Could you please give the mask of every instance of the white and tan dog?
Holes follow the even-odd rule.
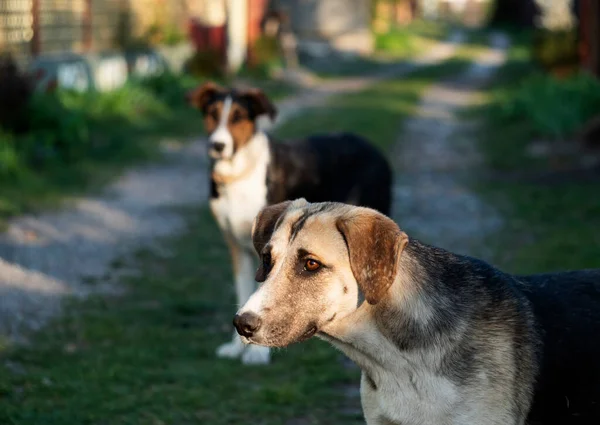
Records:
[[[301,199],[264,208],[256,219],[253,228],[253,244],[263,260],[255,278],[263,284],[234,317],[234,325],[245,342],[264,346],[281,347],[316,335],[340,349],[362,368],[361,397],[367,425],[508,425],[539,424],[590,425],[600,423],[600,270],[593,270],[526,276],[511,276],[475,258],[456,255],[411,239],[390,219],[374,210],[335,203],[310,204]]]

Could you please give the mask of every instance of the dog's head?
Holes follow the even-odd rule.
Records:
[[[276,115],[276,109],[266,95],[260,89],[236,90],[223,88],[211,82],[208,82],[187,93],[187,101],[194,107],[200,110],[204,117],[205,128],[209,136],[209,155],[214,159],[229,159],[252,138],[256,130],[256,120],[259,116],[267,114],[273,120]]]
[[[263,283],[240,310],[234,319],[234,325],[244,341],[269,346],[283,346],[306,339],[332,325],[357,309],[360,291],[369,304],[376,304],[386,297],[397,276],[399,260],[408,238],[391,219],[374,210],[337,203],[309,203],[302,199],[269,206],[263,209],[255,219],[252,234],[254,246],[262,261],[256,275],[256,280]]]

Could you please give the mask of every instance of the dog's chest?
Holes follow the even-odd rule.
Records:
[[[459,394],[454,384],[442,377],[436,376],[428,372],[406,368],[395,374],[381,374],[375,387],[364,374],[361,384],[361,396],[363,405],[369,424],[403,425],[424,424],[454,424],[449,418],[459,399]]]
[[[222,230],[237,241],[246,245],[250,243],[252,223],[254,219],[261,209],[266,205],[267,197],[266,175],[267,169],[265,166],[255,168],[251,174],[240,180],[230,183],[225,186],[218,188],[218,196],[210,200],[210,204],[211,210]]]
[[[422,424],[443,425],[462,425],[467,424],[490,425],[506,425],[518,423],[511,413],[510,408],[502,397],[489,396],[490,389],[483,385],[479,385],[469,388],[459,386],[445,377],[432,372],[409,366],[392,374],[382,373],[375,389],[363,372],[361,384],[361,398],[368,425],[418,425]]]

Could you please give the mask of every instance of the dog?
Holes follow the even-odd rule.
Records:
[[[262,284],[235,316],[234,326],[245,343],[271,347],[282,347],[317,336],[341,350],[361,368],[361,401],[367,425],[536,425],[540,424],[585,425],[600,424],[600,269],[525,276],[507,274],[482,261],[427,245],[409,237],[389,218],[375,210],[336,203],[310,203],[300,199],[265,207],[253,223],[253,243],[262,260],[255,279]]]
[[[385,157],[367,141],[353,134],[339,134],[317,135],[293,142],[277,142],[258,128],[257,119],[267,114],[272,120],[276,117],[276,110],[269,98],[259,89],[227,90],[213,83],[207,83],[188,93],[188,101],[203,113],[205,129],[209,136],[209,150],[211,178],[210,208],[229,247],[233,266],[238,305],[243,305],[255,290],[254,274],[257,260],[251,240],[251,229],[254,218],[264,206],[302,197],[314,202],[336,201],[370,207],[387,214],[391,208],[392,186],[392,171]],[[217,356],[232,358],[242,357],[243,364],[264,364],[269,362],[269,350],[258,346],[246,347],[235,332],[232,341],[217,348]]]

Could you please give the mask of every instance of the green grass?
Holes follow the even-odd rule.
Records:
[[[409,57],[419,53],[432,46],[435,41],[443,40],[447,37],[450,26],[432,21],[419,20],[405,26],[398,26],[393,28],[387,33],[375,35],[375,49],[377,53],[385,57],[401,58],[402,57]]]
[[[477,135],[491,180],[478,182],[477,187],[486,199],[493,203],[504,218],[505,224],[501,234],[495,236],[489,243],[495,248],[498,264],[511,272],[526,273],[571,269],[600,267],[600,236],[596,230],[600,227],[600,204],[598,200],[598,188],[600,176],[588,177],[580,171],[554,170],[552,162],[547,158],[531,158],[527,152],[528,145],[541,135],[530,118],[536,114],[557,113],[558,98],[541,97],[537,99],[530,99],[529,106],[532,110],[527,113],[502,115],[498,110],[505,106],[521,102],[524,95],[523,82],[539,72],[532,64],[528,54],[527,37],[523,37],[510,49],[508,62],[498,73],[495,83],[489,87],[488,96],[491,106],[470,113],[482,123]],[[572,98],[562,100],[570,104],[585,101],[580,98],[589,94],[572,93]]]
[[[563,180],[549,182],[515,181],[498,182],[480,187],[488,199],[497,205],[506,223],[501,233],[490,242],[495,248],[497,262],[508,271],[518,273],[530,273],[589,268],[600,268],[600,236],[597,231],[600,226],[600,205],[597,194],[600,178],[597,174],[596,180],[587,182]]]
[[[34,347],[8,348],[0,356],[0,423],[16,425],[112,424],[262,424],[266,425],[297,424],[359,424],[361,418],[354,413],[343,413],[348,402],[342,390],[344,386],[358,383],[357,370],[345,368],[339,360],[341,355],[323,341],[310,341],[274,353],[273,364],[268,367],[245,367],[239,361],[217,360],[214,354],[216,347],[231,338],[234,303],[227,251],[207,209],[187,211],[190,225],[183,237],[163,242],[174,254],[169,260],[146,251],[139,254],[137,260],[142,276],[127,280],[128,293],[115,297],[97,297],[70,305],[69,315],[38,334]]]

